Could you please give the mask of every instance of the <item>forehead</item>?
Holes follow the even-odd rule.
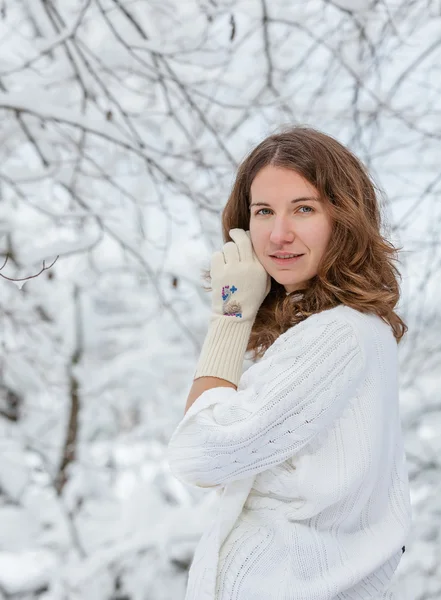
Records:
[[[281,168],[270,166],[266,166],[258,172],[252,182],[250,189],[250,200],[264,201],[279,200],[290,200],[296,197],[314,197],[319,198],[319,193],[317,189],[300,174],[290,169]]]
[[[322,196],[317,188],[298,173],[288,169],[280,169],[273,167],[266,167],[258,172],[251,185],[247,204],[250,212],[252,207],[261,207],[265,206],[277,211],[291,211],[301,204],[306,202],[315,208],[317,212],[327,214],[332,221],[333,219],[332,201],[326,195]]]

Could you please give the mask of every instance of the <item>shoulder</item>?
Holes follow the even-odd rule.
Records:
[[[361,335],[366,334],[373,329],[384,334],[388,332],[392,333],[390,326],[386,323],[377,315],[373,313],[365,313],[348,306],[341,304],[337,306],[314,314],[298,324],[309,328],[313,328],[322,326],[326,324],[345,324],[354,329],[354,331]]]
[[[397,349],[397,344],[390,325],[381,319],[377,314],[369,312],[365,313],[348,306],[342,304],[332,308],[315,314],[308,318],[303,323],[306,329],[330,330],[336,332],[343,329],[357,340],[358,345],[365,355],[369,354],[379,346],[383,346],[391,350]]]
[[[362,312],[342,304],[335,307],[314,314],[289,329],[278,337],[265,353],[265,358],[270,359],[276,356],[297,354],[305,356],[305,351],[310,347],[316,350],[320,348],[332,354],[335,343],[339,342],[340,349],[349,346],[362,355],[366,364],[372,356],[373,352],[378,354],[377,348],[379,344],[384,347],[386,353],[397,352],[397,345],[390,326],[375,314]]]
[[[324,323],[330,323],[335,322],[346,323],[358,330],[371,325],[378,320],[382,320],[376,315],[372,313],[365,313],[343,304],[337,306],[314,314],[303,322],[307,323],[311,326],[320,325]]]

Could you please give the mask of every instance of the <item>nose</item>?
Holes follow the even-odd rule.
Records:
[[[276,217],[273,221],[273,225],[272,230],[270,234],[270,242],[276,246],[283,246],[289,244],[294,240],[295,234],[293,229],[293,225],[289,218],[287,218],[283,217]]]

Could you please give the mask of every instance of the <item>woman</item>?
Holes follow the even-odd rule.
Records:
[[[408,328],[393,310],[399,299],[399,273],[394,265],[397,250],[381,236],[379,208],[375,188],[362,164],[350,151],[329,136],[309,128],[297,127],[269,137],[256,147],[241,165],[223,216],[224,250],[213,254],[211,264],[212,315],[183,418],[169,442],[168,465],[179,480],[191,485],[216,488],[219,494],[218,514],[199,542],[189,573],[186,600],[390,600],[391,579],[400,561],[411,524],[409,488],[399,411],[397,345]],[[248,348],[258,360],[241,376],[244,354]]]

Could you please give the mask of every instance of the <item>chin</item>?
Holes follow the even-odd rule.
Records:
[[[285,276],[285,277],[279,273],[278,272],[277,276],[272,276],[275,281],[280,284],[286,286],[296,286],[300,284],[302,282],[299,280],[293,280],[292,277]]]

